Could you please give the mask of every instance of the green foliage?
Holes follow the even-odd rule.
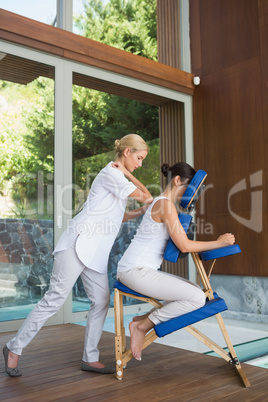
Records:
[[[81,15],[76,18],[76,25],[82,35],[95,40],[150,59],[157,60],[157,43],[156,4],[156,0],[110,0],[105,6],[101,0],[89,0],[84,2],[86,16]]]
[[[73,145],[74,161],[100,153],[108,152],[111,148],[114,140],[130,133],[136,133],[140,135],[147,141],[158,137],[158,111],[156,107],[105,93],[99,92],[85,88],[74,87],[73,94]],[[157,54],[156,27],[156,0],[112,0],[104,5],[101,0],[90,0],[84,2],[85,14],[78,17],[76,23],[82,35],[101,42],[142,56],[156,60]]]
[[[0,173],[0,188],[2,193],[11,193],[12,197],[16,200],[17,204],[25,205],[25,199],[32,198],[37,196],[37,172],[52,173],[54,162],[53,154],[54,128],[54,84],[52,80],[41,77],[26,86],[16,84],[1,82],[1,97],[2,101],[0,127],[0,137],[1,149],[0,162],[1,166]]]
[[[85,158],[100,153],[107,152],[112,149],[115,140],[129,133],[135,133],[140,135],[147,141],[158,137],[158,111],[157,107],[140,103],[136,101],[123,98],[113,95],[79,87],[74,87],[73,94],[73,150],[74,160]]]
[[[43,194],[49,194],[54,166],[54,80],[40,77],[31,83],[24,85],[0,81],[0,194],[12,196],[16,206],[15,215],[26,216],[24,211],[28,209],[42,211],[41,207],[36,206],[38,192],[42,186]],[[158,138],[158,107],[78,86],[73,86],[73,179],[76,186],[75,196],[78,209],[95,174],[114,157],[112,150],[114,140],[130,133],[137,133],[150,143],[152,148],[144,163],[145,169],[138,169],[137,176],[146,184],[159,183],[159,153]],[[157,56],[156,27],[156,0],[112,0],[104,5],[101,0],[90,0],[85,3],[85,16],[79,16],[76,23],[82,34],[90,38],[141,56],[156,60]]]
[[[38,104],[36,104],[30,109],[23,109],[23,118],[27,131],[26,135],[24,137],[24,142],[25,146],[30,152],[32,157],[31,164],[31,170],[35,172],[41,169],[44,172],[49,173],[53,173],[54,157],[54,81],[43,77],[40,77],[31,84],[34,87],[35,93],[38,98]]]
[[[135,176],[143,183],[144,183],[152,195],[154,197],[158,196],[161,192],[160,183],[160,156],[159,139],[155,139],[148,142],[149,148],[149,152],[146,158],[143,162],[142,168],[135,171]]]

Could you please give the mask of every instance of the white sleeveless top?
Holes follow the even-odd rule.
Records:
[[[118,273],[126,271],[135,268],[149,267],[156,270],[160,268],[165,250],[169,237],[167,229],[164,223],[159,223],[153,220],[151,215],[151,211],[156,202],[162,199],[167,199],[167,197],[160,196],[155,198],[148,208],[138,229],[136,234],[118,264]]]

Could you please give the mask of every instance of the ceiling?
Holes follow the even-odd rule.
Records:
[[[8,81],[24,85],[26,85],[33,81],[40,76],[52,79],[54,79],[55,73],[54,67],[43,63],[37,62],[1,52],[0,53],[0,79],[4,81]],[[96,90],[113,94],[124,98],[133,99],[145,103],[159,106],[170,101],[169,99],[151,94],[138,90],[129,88],[122,85],[116,84],[106,81],[77,73],[73,73],[73,84]]]

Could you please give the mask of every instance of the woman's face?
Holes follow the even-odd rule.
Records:
[[[187,181],[181,182],[180,178],[181,177],[177,176],[174,181],[175,187],[174,185],[175,197],[178,200],[176,201],[180,201],[189,184],[189,182]],[[177,177],[177,181],[176,179]]]
[[[142,165],[143,160],[145,159],[148,153],[146,150],[143,150],[135,152],[130,152],[129,148],[128,150],[127,148],[124,153],[125,158],[124,163],[125,168],[130,172],[132,172],[139,167],[143,166]]]

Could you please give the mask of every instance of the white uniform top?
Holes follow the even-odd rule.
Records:
[[[169,237],[167,229],[164,223],[159,223],[153,220],[151,213],[153,207],[156,202],[161,199],[167,199],[167,197],[160,196],[160,197],[155,198],[148,208],[138,229],[136,234],[118,264],[117,272],[123,272],[135,268],[141,268],[148,267],[156,270],[159,269],[162,262],[164,253]]]
[[[81,212],[72,219],[68,227],[61,236],[53,254],[66,249],[75,244],[75,248],[78,256],[81,261],[85,266],[103,274],[107,272],[107,267],[109,255],[115,239],[121,226],[127,203],[127,198],[137,187],[125,177],[121,171],[111,166],[111,161],[105,168],[101,170],[94,180],[91,187],[88,197]]]

